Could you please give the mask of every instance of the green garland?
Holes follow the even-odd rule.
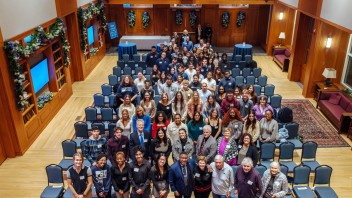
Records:
[[[150,17],[148,12],[143,12],[142,17],[142,21],[144,29],[145,29],[149,26],[150,18]]]
[[[197,18],[196,12],[197,11],[193,10],[189,13],[190,26],[193,28],[197,27],[196,26]]]
[[[45,105],[47,103],[53,99],[54,94],[51,92],[45,92],[44,94],[37,98],[37,105],[39,110],[43,108]]]
[[[85,10],[81,7],[78,8],[78,18],[80,34],[80,40],[81,50],[84,52],[88,51],[87,50],[87,35],[88,37],[86,24],[87,20],[91,20],[96,14],[97,19],[101,21],[102,31],[103,35],[106,32],[107,28],[107,21],[104,10],[104,4],[102,0],[99,0],[97,4],[95,5],[91,2],[88,7]]]
[[[28,101],[26,99],[24,95],[24,91],[23,84],[26,80],[24,75],[22,74],[21,69],[22,66],[18,65],[20,60],[28,57],[41,47],[46,45],[49,42],[59,37],[59,39],[62,44],[63,49],[64,63],[67,68],[70,64],[69,49],[70,47],[65,35],[65,30],[63,21],[61,18],[57,18],[56,22],[51,26],[48,34],[44,31],[43,27],[39,26],[37,27],[32,35],[31,40],[24,48],[18,41],[8,41],[8,40],[4,42],[4,49],[8,59],[9,63],[10,71],[14,79],[17,110],[23,111],[25,106],[28,105]]]
[[[181,25],[183,20],[182,11],[178,9],[177,11],[176,9],[175,15],[175,19],[176,25],[180,26]]]
[[[127,16],[129,24],[129,27],[133,28],[135,26],[136,16],[134,11],[133,10],[129,10],[128,12],[128,16]]]
[[[227,28],[230,22],[230,13],[226,11],[222,14],[222,19],[221,23],[222,21],[222,26],[223,28]]]

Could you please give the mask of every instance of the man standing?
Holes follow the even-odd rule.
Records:
[[[166,58],[166,52],[162,52],[161,55],[161,57],[157,59],[155,63],[157,66],[160,72],[164,72],[168,73],[169,59]]]
[[[198,90],[197,90],[199,94],[199,96],[201,100],[203,103],[204,105],[207,101],[208,96],[212,95],[212,92],[208,90],[207,84],[204,82],[200,85],[202,85],[202,89]]]
[[[85,145],[82,151],[85,158],[90,162],[92,166],[96,165],[96,159],[98,155],[98,154],[107,152],[106,151],[106,138],[104,135],[100,135],[100,131],[98,127],[96,126],[95,126],[91,129],[93,129],[92,134],[86,142],[85,140]]]
[[[231,191],[233,190],[234,176],[232,167],[225,163],[224,162],[224,157],[220,155],[216,155],[215,158],[214,162],[211,163],[210,166],[213,171],[212,176],[212,192],[213,198],[229,198],[230,196]]]
[[[193,76],[196,75],[196,69],[195,71],[193,63],[190,63],[188,67],[188,69],[186,69],[184,73],[187,74],[189,82],[192,82],[193,80]]]
[[[194,188],[194,170],[195,164],[193,160],[188,160],[188,154],[185,152],[181,152],[179,156],[179,161],[177,161],[170,167],[169,172],[169,182],[171,190],[174,194],[175,198],[190,198],[192,194],[192,192]]]
[[[154,98],[155,91],[154,90],[152,86],[151,85],[150,79],[149,81],[148,79],[144,81],[145,85],[145,87],[141,89],[140,93],[141,95],[141,99],[144,99],[144,94],[147,92],[149,92],[151,99]]]
[[[169,46],[165,45],[164,44],[162,52],[165,52],[166,56],[166,57],[169,61],[169,63],[172,59],[171,53],[168,51],[168,47]],[[162,53],[160,53],[160,55],[159,53],[157,57],[160,58],[161,58]]]
[[[253,103],[249,98],[248,91],[246,90],[244,90],[242,96],[243,97],[239,100],[240,110],[241,116],[244,121],[246,120],[250,112],[253,108]]]
[[[238,197],[243,198],[259,198],[262,192],[263,188],[262,181],[258,171],[253,167],[253,162],[250,157],[245,157],[242,161],[241,165],[237,168],[237,170],[235,174],[235,179],[234,183],[235,189],[235,195],[238,195]]]
[[[115,127],[114,130],[114,137],[112,137],[108,140],[107,145],[107,155],[112,165],[116,165],[117,167],[116,157],[116,153],[119,152],[123,152],[126,157],[126,161],[128,161],[129,151],[129,140],[127,136],[122,135],[122,129],[119,127]]]
[[[143,149],[144,149],[143,151],[145,159],[149,159],[149,149],[151,141],[151,139],[150,132],[146,131],[144,131],[144,120],[140,119],[139,119],[136,121],[137,125],[137,131],[131,133],[130,138],[130,149],[134,149],[134,147],[139,146]],[[133,158],[135,154],[133,153],[131,153],[131,157]]]
[[[211,43],[212,41],[212,32],[213,34],[212,29],[210,26],[210,24],[207,24],[205,30],[204,29],[206,40],[207,43]]]
[[[208,71],[207,74],[207,78],[203,79],[202,82],[202,83],[206,83],[207,85],[208,90],[212,92],[214,94],[216,90],[216,82],[213,78],[213,73],[210,71]]]
[[[236,82],[234,78],[230,76],[230,71],[228,70],[227,69],[224,73],[224,78],[220,80],[219,85],[219,87],[222,86],[226,89],[224,90],[233,89],[236,87]]]
[[[187,36],[186,39],[182,44],[182,48],[185,47],[189,50],[187,51],[191,51],[193,47],[193,45],[192,40],[191,42],[189,36]]]
[[[212,163],[216,154],[217,148],[217,144],[215,138],[211,136],[211,132],[212,130],[210,125],[205,125],[203,128],[203,134],[198,137],[196,148],[196,152],[197,156],[206,156],[207,162]]]
[[[235,109],[239,110],[239,104],[237,100],[234,96],[234,93],[232,89],[228,89],[226,95],[226,97],[222,100],[220,108],[221,110],[221,114],[224,115],[225,115],[230,108],[237,108]]]
[[[161,91],[163,92],[161,93],[165,93],[167,94],[170,101],[174,101],[173,100],[177,91],[179,90],[177,85],[173,83],[172,78],[171,74],[167,75],[166,82],[162,87]]]
[[[151,50],[152,51],[148,53],[146,59],[146,63],[148,67],[153,67],[153,66],[156,62],[158,53],[157,55],[156,51],[156,47],[154,46],[152,46]]]
[[[200,75],[197,74],[193,75],[193,80],[190,85],[189,84],[191,90],[194,91],[199,91],[197,90],[201,89],[201,83],[199,81],[199,76]]]
[[[134,148],[135,158],[136,160],[130,163],[129,166],[130,166],[129,177],[130,182],[132,185],[131,198],[149,198],[150,196],[150,180],[148,175],[150,171],[150,166],[148,161],[143,158],[143,150],[144,149],[139,146],[138,146]]]

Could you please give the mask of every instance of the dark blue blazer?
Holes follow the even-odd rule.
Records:
[[[139,133],[135,131],[136,132],[131,133],[130,138],[130,143],[129,141],[130,148],[132,152],[130,152],[132,160],[133,159],[135,159],[135,156],[134,147],[140,145]],[[149,152],[151,141],[151,136],[149,132],[145,131],[144,132],[144,158],[146,158],[146,160],[149,156]]]
[[[180,163],[179,161],[176,162],[170,167],[169,172],[169,181],[170,187],[172,192],[179,191],[180,195],[191,196],[192,192],[194,188],[194,172],[196,165],[194,161],[194,160],[189,159],[187,163],[188,180],[188,184],[186,188],[183,177],[183,175]]]

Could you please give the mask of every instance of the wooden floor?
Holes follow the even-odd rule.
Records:
[[[7,159],[0,167],[0,197],[23,197],[27,198],[34,197],[39,197],[41,192],[47,184],[47,180],[45,170],[45,165],[58,163],[62,157],[61,141],[71,138],[74,132],[73,128],[73,124],[84,117],[84,108],[92,104],[93,100],[92,94],[101,92],[101,84],[108,82],[108,75],[112,73],[112,67],[116,64],[117,56],[106,56],[85,81],[81,82],[77,82],[73,84],[73,95],[55,117],[35,142],[23,156],[15,158]],[[351,197],[352,191],[352,153],[350,148],[323,148],[318,150],[317,159],[321,164],[328,164],[333,167],[333,172],[331,185],[341,198],[347,198]],[[276,87],[275,93],[279,93],[285,98],[303,98],[301,95],[302,90],[297,83],[288,81],[286,77],[288,73],[283,73],[270,57],[264,56],[256,56],[254,58],[263,70],[263,74],[268,75],[268,83],[273,83]],[[300,151],[295,151],[295,161],[299,163],[300,157]],[[172,197],[170,193],[169,197]]]

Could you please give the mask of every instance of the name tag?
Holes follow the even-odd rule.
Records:
[[[159,64],[162,64],[162,61],[159,61]]]
[[[85,178],[85,176],[80,176],[80,180],[84,180]]]
[[[146,139],[143,141],[146,143],[149,141]]]
[[[153,75],[154,79],[156,76],[157,75]]]
[[[229,85],[233,84],[231,83],[227,84]]]
[[[242,149],[242,145],[238,145],[239,150],[241,147]]]
[[[150,58],[155,58],[152,56],[150,56]]]
[[[224,68],[227,68],[227,65],[224,65]]]
[[[203,127],[199,127],[199,130],[203,130]]]
[[[166,109],[170,109],[169,105],[168,107],[167,105]]]
[[[248,105],[245,105],[245,108],[248,108]]]
[[[216,129],[218,129],[218,126],[213,127]]]
[[[125,148],[126,146],[127,145],[122,145],[122,148]]]
[[[252,185],[254,183],[252,181],[248,180],[247,184]]]
[[[190,97],[190,94],[188,94],[188,97]]]
[[[125,181],[127,178],[126,177],[122,177],[122,181]]]
[[[235,128],[238,128],[238,125],[236,123]]]
[[[101,145],[96,146],[99,148],[100,148],[103,146]]]
[[[230,103],[230,107],[233,107],[235,105],[231,104]]]
[[[200,177],[200,174],[199,173],[195,173],[195,177]]]
[[[226,148],[230,148],[230,145],[226,145]]]
[[[139,172],[139,168],[134,168],[134,172]]]

